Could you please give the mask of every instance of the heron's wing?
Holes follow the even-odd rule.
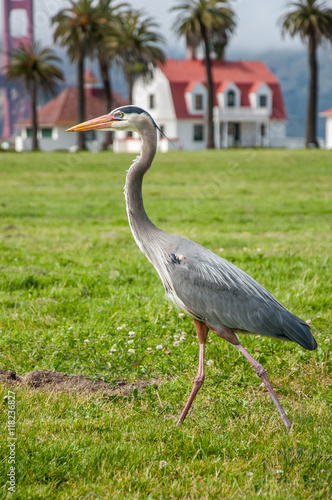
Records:
[[[217,325],[224,326],[234,330],[240,330],[294,341],[308,349],[313,349],[316,345],[309,328],[305,322],[291,313],[279,303],[276,299],[251,277],[231,263],[189,240],[186,240],[179,245],[174,253],[170,253],[167,268],[169,280],[174,292],[187,309],[197,317]]]

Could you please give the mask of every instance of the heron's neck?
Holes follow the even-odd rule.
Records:
[[[125,191],[126,205],[129,223],[134,237],[138,245],[144,254],[149,254],[148,247],[151,243],[151,239],[155,233],[160,231],[151,221],[147,215],[144,207],[142,193],[142,184],[144,175],[150,167],[156,152],[157,141],[155,128],[151,125],[151,129],[141,133],[142,145],[141,153],[132,165],[127,174],[126,180]]]

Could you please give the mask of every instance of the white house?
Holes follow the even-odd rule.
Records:
[[[325,145],[327,149],[332,149],[332,108],[329,109],[324,111],[320,113],[320,116],[326,118],[325,139]]]
[[[238,146],[259,146],[280,147],[285,145],[287,117],[279,81],[265,64],[259,61],[219,61],[214,60],[213,64],[215,141],[217,149]],[[168,58],[166,63],[153,71],[153,78],[147,82],[141,78],[136,81],[133,91],[133,104],[142,107],[150,113],[165,135],[170,138],[178,149],[198,150],[206,148],[206,123],[207,101],[206,67],[202,59],[177,60]],[[130,140],[123,135],[121,140],[118,136],[116,149],[120,151],[139,150],[138,138],[134,135]],[[158,148],[165,151],[171,147],[166,139],[160,139]]]
[[[53,99],[43,106],[38,109],[38,119],[39,129],[38,134],[40,150],[47,151],[75,149],[77,142],[77,134],[73,133],[66,133],[66,129],[78,123],[77,108],[77,87],[67,87]],[[86,120],[105,114],[105,102],[103,93],[103,89],[96,78],[93,74],[91,69],[87,69],[84,75],[84,89],[86,100]],[[31,150],[31,120],[27,120],[23,123],[16,126],[20,131],[20,135],[16,139],[16,149],[21,150]],[[104,141],[104,132],[98,133],[89,130],[86,134],[88,148],[101,149]],[[113,108],[127,104],[125,99],[115,92],[113,92]]]

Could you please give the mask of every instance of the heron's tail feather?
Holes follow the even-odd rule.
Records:
[[[291,340],[297,343],[302,347],[308,350],[315,350],[317,347],[317,343],[311,332],[311,330],[308,324],[296,316],[292,314],[287,311],[289,313],[284,315],[283,320],[283,325],[281,329],[284,335]]]

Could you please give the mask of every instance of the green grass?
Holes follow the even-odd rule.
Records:
[[[136,246],[128,226],[123,195],[125,172],[132,160],[131,155],[94,154],[2,154],[0,161],[0,331],[0,367],[21,374],[31,370],[46,369],[102,378],[115,384],[118,380],[157,379],[162,409],[155,385],[128,398],[93,395],[36,393],[30,389],[17,389],[16,494],[8,494],[7,399],[1,408],[0,465],[1,498],[34,499],[220,499],[224,498],[325,499],[331,497],[332,467],[330,326],[331,322],[332,172],[331,153],[326,151],[238,150],[218,152],[174,152],[158,156],[144,183],[145,208],[153,221],[164,230],[187,236],[241,267],[274,294],[286,307],[305,320],[310,319],[319,348],[309,353],[296,345],[254,336],[241,336],[242,343],[264,365],[294,427],[287,435],[280,417],[248,362],[231,346],[212,334],[208,343],[206,359],[215,363],[206,367],[206,381],[184,425],[178,429],[175,424],[189,394],[198,364],[198,347],[190,317],[181,320],[175,307],[166,301],[162,284],[153,268]],[[173,342],[182,330],[188,335],[177,347]],[[2,400],[7,394],[7,388],[0,387]]]

